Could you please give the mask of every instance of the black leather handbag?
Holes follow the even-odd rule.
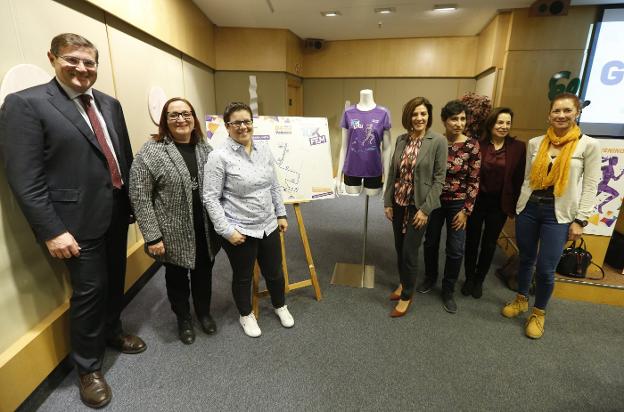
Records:
[[[586,248],[585,242],[583,238],[581,238],[578,247],[575,240],[572,244],[563,251],[561,258],[557,266],[556,271],[559,275],[576,278],[586,278],[587,270],[592,263],[598,267],[602,273],[602,277],[598,278],[587,278],[593,280],[602,280],[604,277],[604,270],[599,266],[592,262],[592,255]]]

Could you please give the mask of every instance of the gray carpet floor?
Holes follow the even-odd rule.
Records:
[[[545,337],[534,342],[523,335],[523,319],[505,319],[500,314],[501,305],[513,296],[490,271],[482,300],[456,294],[459,311],[453,315],[443,311],[438,288],[425,295],[417,294],[407,316],[394,320],[388,316],[393,306],[387,297],[398,281],[391,229],[383,215],[381,199],[370,199],[368,262],[376,267],[375,289],[361,289],[329,284],[335,262],[357,263],[361,256],[364,197],[348,197],[303,204],[302,209],[324,298],[317,303],[311,287],[290,292],[286,300],[296,322],[294,329],[283,329],[271,309],[268,298],[262,299],[260,316],[261,338],[254,339],[244,336],[230,292],[231,271],[224,252],[219,253],[214,271],[212,313],[220,328],[215,336],[207,336],[197,328],[197,341],[188,347],[177,340],[175,319],[167,301],[162,268],[123,311],[124,328],[143,337],[149,346],[146,352],[135,356],[107,352],[104,371],[114,393],[106,411],[245,411],[335,411],[423,410],[440,411],[624,411],[624,308],[553,299],[547,312]],[[71,372],[37,408],[42,411],[88,410],[79,401],[75,372]],[[291,207],[287,242],[289,271],[293,281],[305,278],[307,268]],[[493,269],[505,260],[500,252],[496,255]]]

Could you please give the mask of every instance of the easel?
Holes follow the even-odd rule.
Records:
[[[310,279],[303,280],[292,284],[290,283],[286,258],[285,241],[284,234],[280,231],[280,238],[282,257],[282,267],[284,275],[285,287],[285,292],[288,293],[292,290],[310,286],[313,286],[315,293],[315,297],[318,302],[322,297],[313,260],[305,227],[300,207],[301,200],[296,202],[285,202],[285,204],[292,204],[294,209],[301,239],[303,246],[310,275]],[[259,298],[268,295],[268,290],[259,290],[260,269],[256,260],[254,270],[252,288],[252,307],[254,315],[258,318],[259,314]]]

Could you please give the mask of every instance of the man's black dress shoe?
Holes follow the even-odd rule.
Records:
[[[138,336],[124,333],[122,333],[106,341],[107,345],[123,353],[128,354],[135,354],[140,353],[145,351],[147,347],[144,341]]]
[[[179,338],[183,343],[188,345],[192,344],[195,340],[195,335],[193,327],[191,317],[187,318],[178,318],[178,334]]]
[[[215,322],[213,318],[209,314],[204,316],[199,317],[199,321],[201,326],[203,330],[206,334],[213,334],[217,331],[217,327]]]
[[[102,375],[101,371],[95,371],[85,374],[79,375],[79,386],[80,396],[83,403],[92,408],[100,408],[108,404],[112,397],[112,393],[111,389]]]

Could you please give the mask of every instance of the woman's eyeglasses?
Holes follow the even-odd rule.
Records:
[[[167,117],[168,119],[173,121],[178,119],[178,117],[182,116],[184,120],[188,120],[192,119],[192,112],[186,111],[183,112],[169,112],[167,113]]]
[[[251,127],[253,124],[253,120],[240,120],[236,121],[232,121],[227,123],[227,125],[232,126],[237,128],[241,128],[244,125],[248,127]]]

